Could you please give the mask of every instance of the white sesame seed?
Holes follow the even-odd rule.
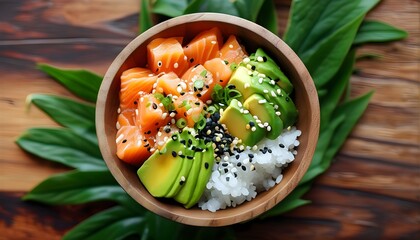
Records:
[[[188,59],[187,56],[184,56],[184,60],[186,61]]]
[[[179,65],[176,61],[176,63],[174,63],[174,67],[176,70],[179,66]]]
[[[258,62],[263,62],[263,58],[260,56],[258,56],[257,59]]]
[[[252,65],[250,64],[248,64],[246,65],[247,69],[251,69],[252,67]]]
[[[277,91],[277,95],[278,93],[280,96],[281,92],[281,91],[278,87]]]
[[[278,110],[277,109],[280,107],[278,105],[274,105],[274,109]]]
[[[274,97],[276,97],[276,93],[273,91],[271,91],[271,95]]]
[[[243,106],[241,102],[238,102],[238,106],[241,107]]]
[[[180,151],[179,150],[178,155],[182,155],[182,151]]]
[[[272,81],[271,79],[270,84],[275,85],[276,85],[276,83],[273,79]]]
[[[210,42],[212,43],[210,44],[216,44],[218,42],[214,40]]]
[[[291,126],[288,126],[287,129],[289,132],[291,130]]]
[[[116,140],[116,143],[120,142],[124,137],[124,134],[122,134],[118,136]]]
[[[212,102],[212,100],[208,100],[207,99],[206,104],[211,104]]]
[[[252,148],[252,150],[256,151],[258,148],[257,144],[256,146],[255,144]]]
[[[178,93],[182,92],[183,89],[179,86],[177,88],[177,92],[180,92]]]
[[[231,48],[235,47],[231,44],[229,46],[229,48],[233,49]]]
[[[184,89],[188,88],[187,87],[186,83],[182,81],[183,82],[180,82],[181,87]]]
[[[246,124],[246,129],[250,129],[250,125],[248,124]]]
[[[158,144],[160,146],[164,145],[165,142],[163,141],[159,141]]]
[[[119,130],[120,128],[121,127],[119,122],[117,120],[116,125],[116,129]]]
[[[150,74],[147,76],[152,77],[154,76],[154,74]]]
[[[250,62],[250,58],[247,57],[243,59],[243,63],[245,63],[246,64]]]
[[[268,124],[270,123],[266,122],[263,124],[265,128],[266,127],[270,125]]]
[[[118,115],[119,114],[121,113],[121,109],[119,107],[117,110]]]
[[[163,133],[159,132],[158,131],[157,136],[161,136],[162,134]]]
[[[263,104],[267,102],[267,100],[266,99],[262,99],[258,101],[259,104]]]
[[[171,123],[174,124],[176,123],[176,121],[173,117],[173,119],[171,119]]]
[[[138,109],[136,109],[135,112],[136,116],[139,114]]]
[[[181,176],[180,180],[184,182],[186,180],[185,177],[186,176]]]
[[[260,128],[264,128],[264,125],[262,123],[258,123],[258,125]]]
[[[271,131],[271,126],[267,126],[266,130],[267,128],[267,131]]]
[[[239,111],[241,112],[239,113],[244,113],[244,109],[242,108],[241,107]]]
[[[166,112],[162,114],[161,118],[164,119],[167,117],[168,113],[166,113]]]
[[[244,150],[244,146],[242,144],[239,148],[240,150]]]
[[[261,85],[263,82],[263,78],[259,78],[259,80],[258,80]]]
[[[188,114],[186,115],[190,115],[192,113],[193,109],[191,108],[189,109],[188,109],[186,113]]]
[[[229,160],[229,157],[228,156],[224,156],[224,160],[227,161]]]
[[[251,131],[254,131],[252,132],[256,131],[256,127],[255,126],[251,128]]]
[[[269,91],[266,89],[263,90],[264,93],[268,93]]]
[[[174,118],[176,114],[174,113],[176,112],[172,112],[168,115],[173,118],[173,116]]]
[[[280,117],[281,113],[280,111],[276,111],[275,113],[278,117],[279,115]]]
[[[251,86],[250,85],[249,83],[245,83],[244,86],[245,89]]]
[[[258,76],[262,78],[265,78],[267,76],[265,74],[261,73],[259,73]]]
[[[159,103],[159,105],[158,103],[159,107],[163,107],[163,103]]]

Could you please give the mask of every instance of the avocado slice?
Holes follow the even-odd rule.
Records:
[[[204,152],[197,152],[198,156],[196,157],[202,159],[200,169],[199,167],[199,172],[195,188],[192,194],[192,196],[189,200],[187,204],[184,205],[185,208],[190,208],[196,204],[200,199],[203,194],[204,191],[211,175],[213,166],[214,164],[214,151],[212,146],[209,142],[206,147]]]
[[[273,59],[266,54],[261,48],[258,48],[253,56],[250,57],[251,61],[249,63],[250,65],[255,67],[255,70],[267,76],[271,79],[276,81],[277,85],[281,87],[287,94],[290,94],[293,90],[293,86],[290,81]]]
[[[154,152],[143,164],[137,171],[138,176],[145,187],[153,197],[165,197],[171,191],[174,186],[177,187],[179,186],[179,176],[181,171],[184,167],[184,160],[177,154],[173,156],[173,152],[184,151],[184,145],[177,139],[172,138],[167,142],[162,150]]]
[[[253,94],[259,94],[265,98],[268,102],[273,103],[275,108],[276,112],[280,112],[280,118],[282,119],[284,128],[291,126],[295,123],[298,113],[295,104],[285,91],[275,84],[269,83],[272,81],[268,78],[262,78],[262,81],[260,81],[260,77],[252,75],[252,72],[250,76],[250,70],[243,66],[239,66],[236,70],[232,75],[228,83],[235,86],[236,88],[242,95],[240,99],[243,102]]]
[[[184,185],[181,189],[174,197],[175,200],[180,203],[185,205],[189,202],[192,197],[199,177],[200,169],[202,161],[202,153],[201,151],[199,152],[195,152],[194,154],[194,158],[192,159],[192,163],[191,170],[188,177],[187,176],[186,181]],[[201,143],[196,146],[200,148],[205,150],[205,145],[200,141]]]
[[[224,110],[219,122],[226,125],[228,132],[232,135],[242,140],[242,143],[248,146],[253,146],[265,137],[265,129],[259,127],[256,121],[251,114],[244,109],[239,101],[235,99],[232,99],[228,107]]]
[[[248,109],[251,114],[259,117],[257,118],[263,122],[261,123],[268,123],[270,128],[266,128],[266,134],[267,138],[272,139],[276,139],[281,133],[283,129],[283,122],[280,117],[276,113],[276,111],[272,103],[267,102],[265,98],[259,94],[253,94],[244,102],[243,106]]]

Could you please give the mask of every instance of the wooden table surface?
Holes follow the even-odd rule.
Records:
[[[420,239],[420,153],[419,149],[420,137],[419,16],[420,2],[415,0],[384,0],[367,17],[371,19],[381,20],[409,31],[410,37],[397,43],[363,46],[358,54],[371,53],[382,55],[376,60],[362,60],[357,63],[357,74],[352,77],[352,92],[354,96],[373,90],[375,94],[365,114],[338,155],[332,167],[318,179],[312,189],[305,197],[313,203],[279,217],[249,223],[235,227],[239,239],[304,239],[311,238],[326,239],[330,238],[387,239]],[[58,0],[0,0],[0,208],[0,239],[58,239],[77,223],[102,207],[97,204],[74,206],[52,207],[30,202],[22,202],[20,197],[41,181],[52,174],[68,170],[62,166],[41,160],[20,150],[14,141],[26,128],[37,126],[53,126],[53,122],[35,108],[25,113],[25,97],[31,93],[50,93],[68,96],[73,96],[61,86],[34,68],[36,62],[44,62],[62,67],[85,68],[103,74],[117,53],[136,35],[137,25],[138,0],[113,1],[109,0],[76,0],[72,1]],[[284,29],[291,1],[276,1],[281,33]]]

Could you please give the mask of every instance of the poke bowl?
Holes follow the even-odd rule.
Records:
[[[96,128],[100,150],[111,173],[124,190],[137,202],[147,209],[159,215],[184,224],[200,226],[224,226],[250,220],[266,212],[284,199],[297,185],[310,165],[318,139],[320,114],[317,92],[310,75],[298,56],[277,36],[261,26],[241,18],[217,13],[196,13],[171,19],[154,26],[131,41],[114,60],[105,74],[98,96],[96,107]],[[221,69],[225,69],[229,74],[224,78]],[[208,41],[208,46],[199,45]]]

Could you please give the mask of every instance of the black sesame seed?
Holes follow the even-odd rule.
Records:
[[[250,153],[251,154],[248,154],[249,159],[250,158],[254,158],[254,155]]]
[[[180,153],[179,157],[184,158],[185,158],[185,155],[181,154]]]
[[[255,125],[256,124],[252,121],[249,122],[250,127],[254,127]]]
[[[134,101],[134,104],[137,105],[137,101]]]
[[[270,153],[272,153],[272,150],[270,149],[266,150]]]
[[[209,168],[209,164],[210,163],[206,162],[204,164],[205,169],[208,169]]]
[[[147,134],[151,134],[151,130],[150,130],[145,133]]]
[[[238,162],[237,165],[237,167],[240,167],[242,165],[241,162]],[[239,156],[238,154],[237,156]]]
[[[189,155],[185,158],[192,160],[191,159],[195,158],[193,156]]]
[[[239,153],[238,155],[237,155],[234,157],[238,160],[240,157]]]
[[[188,139],[188,144],[191,145],[192,144],[192,140],[190,139]]]
[[[172,151],[172,156],[175,157],[177,156],[177,153],[174,151]]]
[[[228,165],[228,163],[222,163],[223,168],[224,167],[227,167]]]
[[[173,141],[176,141],[177,140],[177,136],[176,135],[172,135],[171,137]]]
[[[220,78],[219,82],[223,82],[222,78],[221,80]]]
[[[227,173],[228,171],[228,169],[226,168],[224,168],[224,172]]]
[[[280,144],[278,145],[282,148],[286,147],[282,144]]]
[[[199,93],[195,96],[199,97],[203,96]]]
[[[287,102],[290,101],[289,97],[286,97],[285,99]]]
[[[234,177],[237,178],[237,173],[234,173]]]
[[[226,177],[226,181],[229,181],[230,179],[230,177]]]
[[[185,145],[186,143],[187,142],[183,139],[179,141],[181,142],[180,143]]]
[[[126,143],[127,141],[125,138],[122,142],[122,143]]]
[[[242,166],[242,170],[245,171],[246,171],[246,166]]]
[[[255,71],[254,70],[257,68],[255,66],[251,66],[251,70]]]
[[[229,87],[227,88],[231,89],[235,89],[236,87],[236,86],[231,84],[227,86]]]
[[[194,58],[192,58],[189,60],[191,64],[192,63],[194,62]],[[196,64],[195,68],[197,66]]]
[[[185,184],[183,183],[185,182],[181,180],[179,183],[181,185]]]
[[[263,56],[262,58],[264,63],[265,62],[267,61],[267,57]]]

